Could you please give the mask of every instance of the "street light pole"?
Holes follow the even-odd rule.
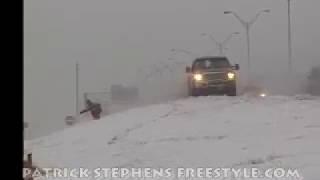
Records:
[[[222,56],[224,55],[224,47],[222,43],[218,43],[220,44],[217,44],[219,49],[219,55]]]
[[[76,98],[75,96],[76,108],[76,113],[75,117],[78,122],[79,120],[79,116],[80,112],[79,107],[79,64],[77,60],[76,63],[76,96],[75,94]]]
[[[194,58],[198,57],[199,54],[197,54],[193,52],[186,50],[182,49],[178,49],[174,48],[169,51],[176,53],[174,52],[179,52],[187,55],[192,59],[190,60],[194,60]]]
[[[233,35],[240,34],[239,32],[234,32],[232,33],[228,36],[227,36],[225,40],[221,42],[218,41],[211,35],[204,33],[200,34],[203,36],[209,36],[209,37],[218,47],[219,51],[219,55],[221,56],[225,55],[224,50],[225,48],[226,50],[226,44],[230,41],[233,36]]]
[[[291,0],[287,0],[288,2],[288,71],[290,77],[292,70],[292,44],[291,27]]]
[[[263,13],[268,13],[271,11],[269,10],[260,10],[251,21],[246,21],[241,18],[238,14],[232,11],[225,11],[224,14],[231,14],[236,17],[243,26],[244,27],[246,31],[247,41],[247,56],[248,74],[248,79],[249,83],[250,83],[251,65],[251,57],[250,48],[250,29],[252,26],[257,20],[259,16]]]
[[[247,24],[245,26],[246,31],[247,43],[247,56],[248,60],[247,58],[248,63],[247,61],[248,65],[248,74],[250,78],[251,70],[251,61],[250,46],[250,26],[251,25]]]
[[[170,50],[173,52],[181,52],[188,55],[193,57],[194,56],[196,55],[192,52],[187,50],[182,49],[178,49],[174,48]]]

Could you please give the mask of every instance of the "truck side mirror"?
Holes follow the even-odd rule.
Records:
[[[235,64],[234,68],[235,70],[239,70],[240,69],[239,64]]]
[[[191,68],[190,67],[186,67],[186,73],[190,73],[191,72]]]

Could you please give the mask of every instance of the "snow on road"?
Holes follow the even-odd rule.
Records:
[[[304,176],[306,180],[315,180],[320,178],[320,101],[319,97],[303,96],[294,96],[290,97],[278,96],[263,98],[244,96],[234,97],[217,96],[213,97],[206,97],[188,98],[157,105],[133,109],[108,116],[98,121],[85,122],[49,136],[25,142],[25,148],[33,152],[34,162],[41,167],[85,167],[89,168],[104,167],[228,167],[283,167],[298,168],[300,174]]]

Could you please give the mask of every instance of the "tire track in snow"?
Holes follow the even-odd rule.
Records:
[[[244,167],[257,165],[261,165],[269,163],[273,164],[276,163],[282,163],[282,159],[291,157],[295,157],[295,155],[283,155],[275,154],[271,154],[264,157],[256,158],[251,158],[246,161],[244,161],[237,163],[233,164],[232,168],[233,167]]]
[[[219,136],[207,136],[195,137],[197,136],[191,137],[193,136],[187,137],[175,137],[163,138],[151,141],[139,141],[135,142],[135,144],[142,145],[146,145],[152,143],[156,143],[173,142],[182,142],[184,141],[189,142],[203,140],[208,141],[212,141],[221,140],[227,138],[227,136],[223,135]]]
[[[161,120],[166,119],[174,114],[175,115],[181,115],[189,112],[195,109],[208,108],[220,112],[214,116],[216,116],[224,111],[229,109],[234,106],[245,103],[249,103],[252,98],[240,97],[233,98],[225,97],[209,97],[208,100],[206,96],[202,98],[192,98],[191,101],[180,101],[167,104],[172,107],[165,113],[149,121],[137,124],[112,137],[112,139],[108,142],[108,146],[112,146],[115,145],[129,136],[132,132],[143,128],[149,125],[157,122]],[[124,148],[124,152],[118,152],[113,154],[112,157],[123,159],[123,158],[130,160],[120,164],[119,167],[132,167],[136,165],[142,165],[145,160],[139,159],[132,157],[132,151],[128,152],[126,147],[130,144],[134,146],[142,146],[150,144],[167,143],[176,143],[185,142],[189,143],[201,141],[206,141],[210,142],[222,140],[228,137],[227,135],[220,135],[216,136],[198,136],[176,137],[167,137],[149,141],[132,141],[127,143]],[[205,99],[207,100],[204,104],[200,103],[200,107],[196,106],[201,99]],[[213,101],[217,102],[212,106],[205,106]],[[192,103],[195,99],[196,104]],[[183,111],[179,111],[180,108]]]
[[[173,114],[174,112],[178,111],[178,108],[179,104],[172,103],[171,105],[170,103],[171,109],[169,111],[158,117],[150,121],[149,121],[142,123],[137,124],[132,127],[128,128],[123,132],[116,135],[111,138],[111,140],[109,140],[107,144],[109,145],[113,145],[117,143],[119,141],[124,139],[128,136],[129,136],[131,132],[135,131],[144,127],[152,123],[154,123],[158,121],[166,118]]]
[[[137,130],[163,119],[167,118],[173,114],[174,113],[178,112],[179,107],[185,106],[185,104],[182,104],[178,102],[174,102],[174,103],[169,104],[172,108],[168,112],[161,115],[159,117],[147,122],[141,123],[138,124],[130,128],[128,128],[123,132],[119,134],[112,137],[112,139],[108,141],[108,145],[113,145],[115,144],[119,141],[124,139],[129,136],[130,133]],[[218,104],[217,107],[210,107],[214,109],[219,109],[221,113],[221,111],[227,108],[230,108],[230,106],[235,106],[245,101],[245,99],[242,97],[238,98],[229,98],[227,102],[223,101],[223,103],[222,104]],[[177,138],[173,137],[165,139],[155,140],[158,141],[169,141],[173,142],[176,138],[176,141],[183,141],[183,138],[186,142],[187,140],[192,141],[193,139],[197,139],[210,140],[219,138],[222,139],[228,136],[223,136],[213,137],[209,136],[199,137],[195,137]],[[213,98],[212,100],[225,100],[224,97],[220,97],[220,96],[216,97],[212,96],[209,98]],[[151,142],[147,142],[146,142],[141,141],[136,143],[140,144],[149,143]],[[188,112],[181,112],[177,114],[183,114]],[[160,142],[155,142],[158,143]]]

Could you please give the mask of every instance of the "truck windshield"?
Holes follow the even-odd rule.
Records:
[[[194,70],[202,70],[211,69],[226,68],[230,67],[230,63],[229,62],[226,58],[210,58],[208,59],[199,59],[195,61],[194,66],[193,65]]]

